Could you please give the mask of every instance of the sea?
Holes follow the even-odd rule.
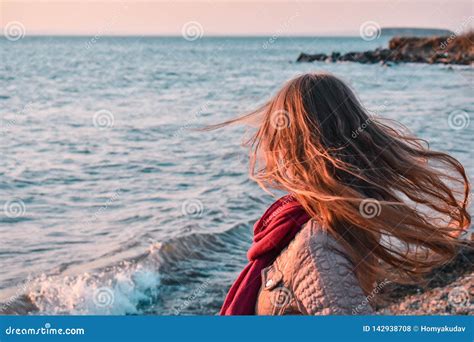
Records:
[[[181,37],[26,37],[13,41],[0,38],[0,310],[7,314],[115,315],[217,315],[229,286],[246,263],[246,251],[251,244],[253,224],[274,199],[248,178],[248,150],[242,144],[250,131],[244,127],[230,127],[206,133],[194,129],[235,117],[256,108],[272,96],[286,80],[303,73],[317,71],[331,72],[345,80],[354,88],[366,108],[377,115],[399,121],[435,149],[450,153],[463,163],[472,179],[474,139],[473,67],[469,66],[410,64],[386,65],[349,63],[295,63],[299,54],[363,51],[387,46],[390,37],[381,36],[370,41],[355,37],[200,37],[192,40]]]

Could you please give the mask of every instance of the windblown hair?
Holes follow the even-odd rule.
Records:
[[[259,128],[248,142],[251,148],[250,163],[250,175],[264,190],[279,189],[293,194],[313,219],[319,222],[323,228],[341,243],[354,266],[354,270],[364,291],[369,294],[376,281],[388,280],[407,283],[418,282],[435,267],[443,265],[455,256],[461,242],[460,234],[470,226],[470,214],[466,211],[470,186],[464,168],[456,159],[445,153],[430,150],[426,142],[409,135],[402,126],[393,126],[374,116],[362,106],[353,92],[344,82],[332,75],[323,73],[309,73],[291,80],[267,103],[253,113],[208,128],[213,129],[230,124],[259,120]]]

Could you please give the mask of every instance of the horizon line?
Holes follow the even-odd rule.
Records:
[[[340,31],[312,33],[304,32],[298,33],[283,33],[273,32],[251,33],[215,33],[203,34],[199,39],[205,38],[240,37],[244,38],[259,37],[291,38],[310,37],[356,37],[360,36],[360,33],[352,31]],[[79,32],[77,33],[37,32],[29,33],[24,31],[24,36],[35,37],[116,37],[182,37],[182,34],[178,32],[174,33],[121,33],[101,32],[99,30],[96,32],[84,33]],[[448,28],[434,27],[397,26],[380,27],[380,36],[390,35],[392,34],[384,34],[384,30],[426,30],[443,31],[454,32]]]

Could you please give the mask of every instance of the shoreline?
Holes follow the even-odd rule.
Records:
[[[433,270],[427,278],[428,280],[424,285],[412,285],[390,284],[383,288],[381,292],[386,298],[385,302],[375,305],[376,313],[383,315],[431,315],[435,314],[446,315],[474,315],[474,249],[472,245],[466,244],[451,262],[437,269]]]

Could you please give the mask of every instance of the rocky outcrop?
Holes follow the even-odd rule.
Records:
[[[427,283],[421,286],[417,285],[403,285],[391,283],[384,287],[380,293],[382,294],[382,300],[376,304],[376,309],[379,314],[392,315],[419,315],[442,314],[469,315],[474,315],[474,251],[472,243],[462,248],[456,258],[446,265],[435,270],[427,277]]]
[[[406,296],[401,300],[383,308],[378,311],[379,314],[390,315],[474,315],[474,304],[473,300],[474,296],[474,272],[457,279],[453,282],[447,285],[431,289],[415,294]]]
[[[390,40],[388,48],[379,48],[375,50],[360,52],[351,52],[343,54],[336,52],[328,55],[323,53],[315,54],[311,54],[301,53],[296,62],[311,62],[315,61],[334,62],[343,62],[347,61],[368,64],[378,63],[388,65],[401,62],[422,63],[434,64],[438,63],[447,64],[471,65],[474,61],[474,47],[472,43],[474,40],[474,31],[460,36],[453,35],[448,37],[430,37],[426,38],[414,37],[395,37]]]

